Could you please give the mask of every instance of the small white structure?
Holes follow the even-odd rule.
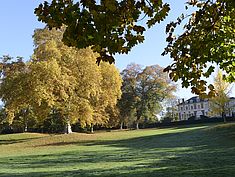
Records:
[[[191,117],[194,116],[195,116],[196,119],[200,119],[200,116],[204,115],[205,116],[209,116],[210,106],[208,99],[201,99],[197,96],[195,96],[185,101],[182,98],[182,101],[179,101],[178,108],[179,121],[180,120],[186,120]],[[228,102],[229,106],[230,109],[228,113],[226,113],[226,116],[235,116],[235,97],[231,97],[229,103]]]

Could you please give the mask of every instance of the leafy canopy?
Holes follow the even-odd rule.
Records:
[[[47,28],[35,30],[34,38],[35,48],[33,57],[29,62],[25,63],[20,59],[15,62],[10,60],[6,57],[2,59],[1,66],[1,77],[0,96],[5,105],[10,124],[13,120],[15,115],[23,109],[30,107],[34,112],[39,120],[42,121],[53,111],[58,111],[64,120],[72,124],[78,122],[83,126],[93,124],[106,124],[110,117],[106,110],[108,108],[115,108],[117,100],[121,94],[121,77],[118,70],[114,65],[108,66],[108,63],[101,63],[100,67],[95,64],[97,54],[93,53],[89,48],[79,50],[75,48],[64,45],[62,41],[63,29],[57,30],[53,29],[49,30]]]
[[[160,111],[163,101],[168,98],[172,96],[174,91],[176,90],[176,87],[168,77],[166,73],[163,72],[163,68],[158,65],[154,65],[143,68],[137,64],[130,64],[121,73],[123,78],[122,95],[121,99],[119,101],[119,105],[122,115],[123,113],[123,118],[130,118],[132,113],[135,112],[136,117],[137,129],[138,127],[138,122],[144,119],[146,121],[153,119],[156,120],[156,116]]]
[[[98,1],[92,0],[82,0],[74,2],[73,0],[52,0],[51,4],[46,1],[35,9],[35,13],[40,21],[47,23],[47,24],[50,29],[53,27],[59,28],[64,24],[66,28],[63,38],[64,43],[69,46],[74,46],[78,48],[85,48],[89,46],[92,46],[93,51],[97,52],[101,55],[97,59],[98,64],[102,60],[111,63],[115,62],[114,61],[113,55],[117,53],[128,53],[136,44],[144,42],[144,33],[146,24],[150,28],[155,24],[160,22],[167,16],[169,9],[169,5],[161,0],[102,0]],[[145,17],[148,17],[145,25],[141,25]]]
[[[117,53],[127,53],[136,45],[144,41],[144,33],[146,26],[151,27],[162,20],[167,16],[170,9],[168,4],[163,2],[163,0],[102,0],[98,1],[92,0],[80,0],[75,2],[71,0],[52,0],[52,3],[45,2],[35,9],[35,13],[40,21],[46,22],[49,28],[55,27],[58,28],[65,24],[66,28],[63,38],[65,44],[79,48],[91,46],[94,51],[101,53],[97,60],[99,64],[100,60],[114,62],[113,55]],[[234,55],[235,47],[234,43],[235,35],[235,0],[185,0],[187,4],[186,8],[192,8],[194,12],[187,15],[183,14],[176,19],[178,20],[167,25],[166,30],[168,34],[166,40],[168,44],[163,53],[163,55],[169,54],[171,58],[175,61],[165,69],[174,81],[182,80],[182,87],[191,87],[193,93],[207,96],[207,91],[209,88],[209,96],[215,95],[215,90],[213,85],[208,85],[204,78],[209,77],[214,70],[212,63],[218,64],[223,71],[227,71],[226,79],[231,82],[235,82],[235,53]],[[178,36],[175,35],[175,27],[184,25],[183,32]],[[146,24],[142,25],[144,21]]]
[[[182,16],[178,18],[176,22],[172,22],[166,26],[166,31],[168,34],[167,40],[168,44],[163,53],[163,55],[169,54],[174,59],[173,63],[164,70],[169,72],[171,78],[175,81],[182,80],[182,86],[187,88],[189,85],[194,93],[206,96],[207,88],[209,89],[208,95],[212,96],[216,94],[214,86],[210,85],[207,87],[207,83],[204,78],[207,78],[211,75],[215,68],[212,64],[218,64],[221,70],[225,71],[227,75],[225,76],[227,81],[234,82],[235,80],[235,1],[229,0],[190,0],[187,7],[196,6],[197,10],[189,16],[182,14]],[[176,37],[175,34],[175,30],[177,26],[184,24],[184,20],[188,18],[189,19],[184,26],[182,34]]]

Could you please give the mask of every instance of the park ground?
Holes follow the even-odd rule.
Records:
[[[4,135],[0,135],[0,177],[26,177],[53,177],[51,176],[60,177],[80,177],[113,177],[117,176],[122,177],[197,177],[230,177],[235,176],[235,123],[221,124],[212,124],[196,125],[168,128],[125,131],[98,132],[94,134],[87,134],[75,133],[67,135],[54,135],[30,133]]]

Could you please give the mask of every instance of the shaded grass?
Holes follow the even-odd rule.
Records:
[[[235,123],[228,124],[212,124],[188,127],[181,127],[161,129],[154,129],[134,131],[105,132],[101,132],[94,134],[82,134],[76,133],[69,135],[20,134],[10,135],[0,135],[0,141],[10,141],[11,143],[0,144],[0,176],[17,176],[21,177],[26,176],[54,176],[58,177],[71,176],[92,177],[90,176],[103,177],[115,176],[126,177],[153,177],[158,176],[162,177],[177,176],[182,177],[195,176],[219,176],[235,176]]]

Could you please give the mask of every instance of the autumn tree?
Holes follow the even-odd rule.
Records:
[[[64,45],[61,40],[63,35],[63,29],[57,30],[54,29],[50,31],[47,28],[36,30],[34,36],[35,48],[33,57],[26,65],[25,70],[18,72],[11,72],[8,76],[3,78],[1,85],[1,97],[5,102],[8,114],[13,120],[14,114],[18,112],[24,105],[32,108],[36,114],[39,122],[43,122],[48,115],[55,109],[61,116],[65,123],[66,127],[65,132],[70,133],[71,131],[71,124],[78,122],[83,126],[90,126],[96,124],[105,124],[110,117],[108,115],[104,110],[108,107],[116,107],[116,101],[120,96],[121,78],[119,73],[115,66],[107,67],[107,63],[101,63],[100,67],[95,64],[97,54],[93,53],[89,48],[80,50]]]
[[[148,121],[152,119],[156,119],[156,114],[160,112],[162,104],[164,100],[172,95],[176,88],[175,86],[168,77],[166,73],[163,72],[163,68],[158,65],[148,66],[143,69],[138,65],[134,64],[130,64],[124,69],[122,73],[124,86],[122,87],[123,95],[127,95],[124,97],[119,101],[121,101],[123,105],[122,106],[126,106],[126,110],[130,110],[128,115],[126,112],[126,118],[134,109],[136,118],[135,122],[136,124],[136,129],[138,129],[140,121]]]
[[[46,55],[46,61],[49,62],[55,58],[57,52],[59,57],[56,60],[60,68],[59,69],[61,73],[60,80],[58,80],[58,85],[54,94],[58,96],[58,98],[55,105],[57,109],[61,110],[63,114],[67,116],[67,121],[74,123],[78,120],[82,126],[92,126],[98,124],[106,124],[110,117],[108,115],[106,111],[107,107],[114,108],[117,100],[120,96],[121,78],[118,71],[114,65],[108,67],[108,63],[101,63],[100,67],[95,64],[97,54],[93,53],[89,48],[78,50],[77,49],[65,46],[62,42],[63,29],[50,31],[48,29],[40,30],[34,34],[36,40],[39,44],[35,51],[35,59],[41,61]],[[47,47],[46,45],[52,42],[55,42],[55,53],[52,51],[53,47]],[[46,43],[43,42],[47,39]]]
[[[226,114],[230,111],[230,107],[229,103],[230,99],[229,96],[231,89],[231,85],[223,79],[223,76],[221,71],[219,69],[216,76],[214,79],[215,93],[216,93],[215,97],[209,99],[210,111],[210,115],[215,116],[221,116],[223,119],[225,123],[226,121]]]
[[[29,107],[29,101],[31,98],[31,92],[25,93],[29,90],[23,86],[26,86],[30,87],[28,73],[28,65],[23,62],[22,58],[18,58],[14,61],[12,57],[6,56],[2,56],[1,59],[0,68],[1,66],[1,78],[0,93],[1,99],[3,103],[5,106],[5,112],[7,116],[7,122],[12,123],[13,121],[15,111],[16,112],[18,112]]]

